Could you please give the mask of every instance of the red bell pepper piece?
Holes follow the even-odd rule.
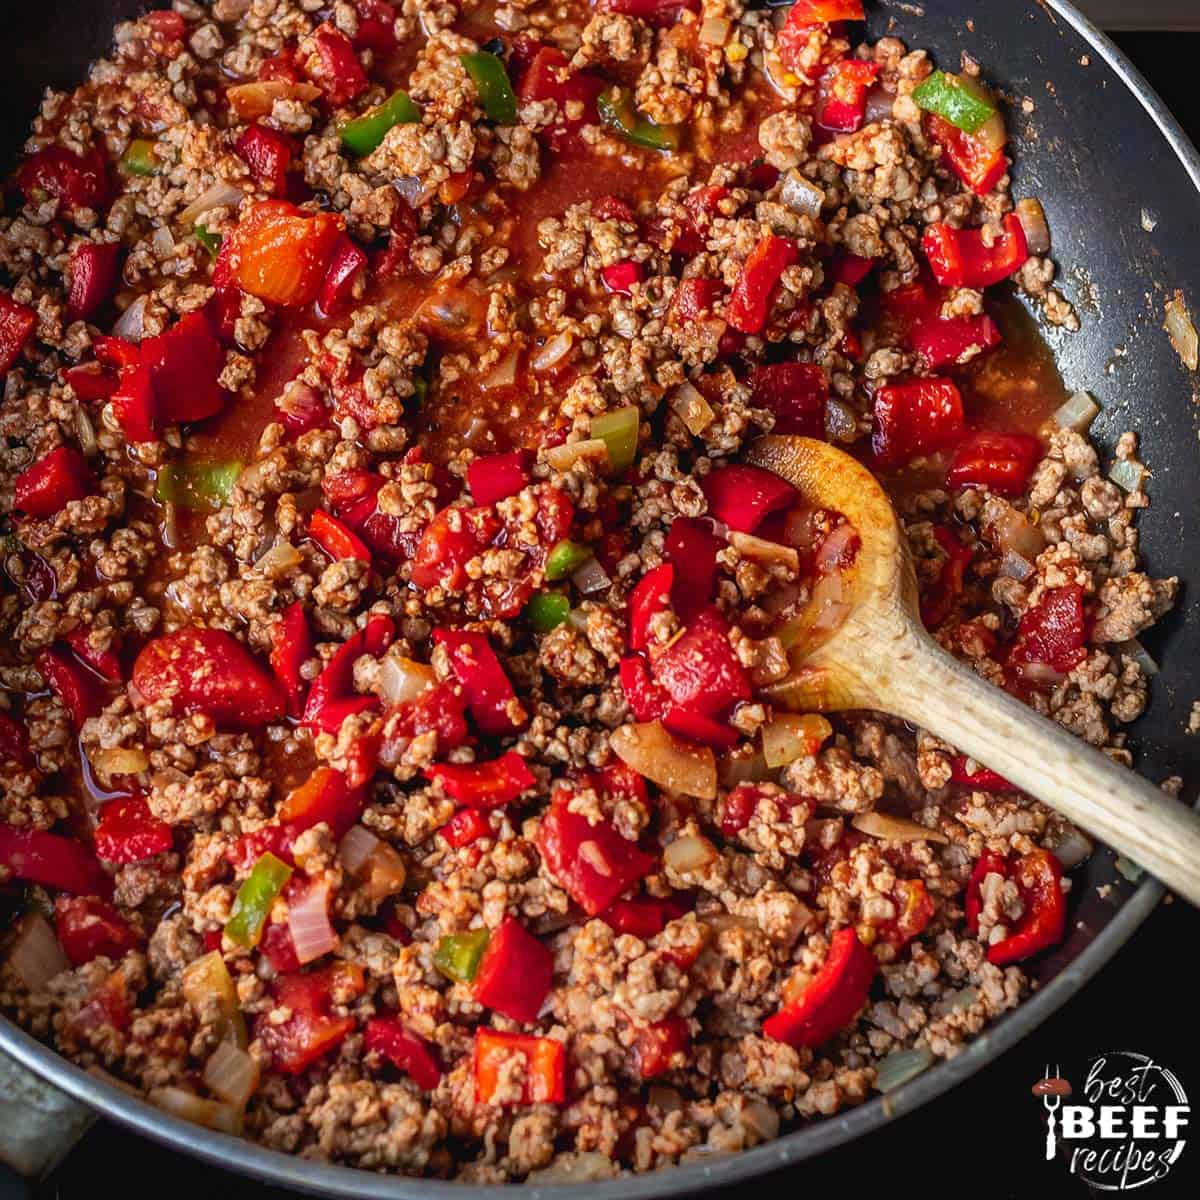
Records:
[[[677,571],[671,601],[682,621],[689,621],[709,604],[712,598],[717,569],[717,555],[723,544],[713,533],[708,522],[695,518],[677,517],[672,523],[665,540],[666,556]]]
[[[661,718],[664,725],[671,733],[686,740],[713,748],[719,751],[732,749],[740,739],[739,733],[729,725],[710,716],[683,707],[670,707]]]
[[[355,1026],[354,1017],[334,1015],[333,1007],[338,1001],[345,1003],[362,994],[365,984],[361,966],[344,961],[339,961],[315,971],[281,976],[271,989],[277,1008],[290,1010],[292,1016],[277,1025],[267,1020],[270,1014],[265,1012],[256,1019],[254,1033],[267,1052],[275,1068],[287,1074],[299,1074],[340,1043]]]
[[[994,792],[1015,792],[1020,790],[999,774],[987,768],[977,764],[974,771],[968,770],[968,764],[971,760],[966,755],[955,755],[950,758],[951,770],[951,782]]]
[[[182,15],[171,10],[157,10],[145,14],[143,19],[157,35],[166,41],[179,41],[183,39],[186,29],[186,25]]]
[[[111,397],[111,407],[119,425],[130,442],[147,442],[155,440],[157,416],[154,393],[149,368],[139,364],[121,369],[116,388]]]
[[[1007,875],[1016,882],[1025,910],[1015,927],[1004,939],[989,946],[987,954],[988,961],[994,965],[1001,966],[1024,960],[1059,943],[1065,934],[1066,922],[1066,902],[1061,888],[1062,874],[1061,865],[1055,855],[1045,850],[1038,849],[1022,856]]]
[[[395,52],[398,45],[395,32],[396,9],[386,0],[357,0],[355,7],[358,17],[358,27],[353,39],[355,50],[369,49],[377,55],[386,56]]]
[[[470,464],[467,471],[468,484],[474,504],[481,506],[492,505],[523,490],[529,483],[529,456],[520,450],[507,453],[487,455],[475,458]]]
[[[336,243],[317,300],[318,307],[324,316],[332,316],[342,311],[354,298],[355,288],[359,280],[365,277],[368,261],[366,253],[346,234],[342,234]]]
[[[524,727],[529,717],[517,700],[511,683],[485,635],[475,632],[439,628],[433,631],[433,641],[445,649],[456,678],[461,686],[470,712],[481,732],[490,735],[501,736],[513,733]]]
[[[552,1039],[510,1033],[482,1027],[476,1029],[473,1067],[477,1102],[484,1104],[506,1104],[563,1103],[566,1097],[565,1080],[565,1048],[562,1042]],[[515,1101],[498,1097],[503,1066],[514,1054],[523,1060],[521,1098]]]
[[[822,128],[836,132],[855,132],[861,128],[865,119],[867,91],[879,75],[880,64],[860,59],[846,59],[830,67],[821,82],[821,102],[818,109],[817,122]]]
[[[970,190],[981,196],[989,194],[999,182],[1009,167],[1009,161],[1002,149],[993,148],[978,137],[966,134],[944,119],[934,114],[926,114],[926,121],[929,134],[942,148],[945,157],[954,172]]]
[[[463,808],[456,811],[449,821],[438,830],[451,847],[458,849],[470,844],[482,837],[492,835],[492,826],[484,811],[474,808]]]
[[[369,1052],[376,1052],[405,1073],[424,1091],[431,1091],[437,1087],[442,1077],[442,1071],[432,1048],[420,1038],[406,1030],[397,1018],[373,1018],[366,1025],[363,1047]]]
[[[983,487],[1000,495],[1010,496],[1023,494],[1033,470],[1043,453],[1039,438],[1029,434],[980,431],[969,436],[957,449],[947,473],[946,484],[948,488]]]
[[[460,590],[467,584],[466,563],[485,549],[499,532],[500,524],[491,508],[469,508],[456,504],[440,510],[425,529],[413,557],[411,579],[416,586],[426,590],[440,585],[452,591]]]
[[[329,23],[320,26],[312,35],[313,51],[302,65],[310,80],[323,90],[326,98],[333,107],[341,107],[368,89],[369,83],[351,43],[345,34]]]
[[[153,390],[157,423],[168,425],[202,420],[221,411],[231,396],[218,382],[225,363],[225,352],[215,336],[204,313],[195,311],[186,315],[175,325],[160,335],[144,340],[141,345],[141,360],[149,370]]]
[[[717,302],[724,295],[725,288],[721,280],[705,278],[689,278],[680,281],[672,301],[671,312],[681,324],[701,319],[706,313],[711,313]]]
[[[790,21],[803,25],[830,24],[842,21],[861,21],[865,19],[863,0],[797,0],[788,14]]]
[[[371,559],[370,551],[359,537],[338,520],[321,509],[315,509],[309,518],[309,535],[326,554],[335,561],[341,561],[353,559],[370,563]]]
[[[60,370],[60,376],[63,382],[71,386],[79,400],[87,403],[106,400],[112,396],[118,385],[118,378],[116,374],[106,370],[98,363],[91,363]]]
[[[312,302],[318,295],[342,228],[342,218],[327,212],[308,215],[284,200],[267,200],[255,203],[241,215],[237,225],[227,238],[228,254],[226,261],[231,283],[262,300],[285,307],[299,307]]]
[[[727,794],[721,807],[720,826],[723,835],[727,838],[732,838],[749,826],[763,793],[752,784],[740,784]]]
[[[930,629],[936,628],[952,614],[963,591],[965,570],[974,556],[973,548],[965,544],[947,527],[939,525],[934,528],[934,535],[946,556],[937,580],[930,585],[921,601],[921,615],[923,623]]]
[[[739,463],[718,468],[703,478],[701,485],[712,517],[738,531],[752,534],[768,515],[777,510],[792,507],[798,499],[798,494],[793,486],[775,473],[752,465]]]
[[[970,316],[946,319],[937,317],[914,324],[907,337],[908,346],[922,358],[930,370],[962,363],[975,354],[996,347],[1003,339],[999,326],[987,313]]]
[[[842,928],[833,935],[828,956],[825,963],[798,997],[764,1022],[763,1031],[766,1036],[797,1048],[818,1046],[849,1025],[865,1002],[878,967],[875,957],[861,942],[853,928]]]
[[[37,667],[50,688],[58,697],[70,715],[75,729],[79,731],[86,720],[99,714],[108,700],[99,679],[71,655],[57,647],[50,647],[39,653]]]
[[[669,922],[683,916],[688,910],[688,906],[674,896],[663,900],[646,896],[627,899],[618,899],[597,915],[619,934],[629,934],[645,941],[659,934]]]
[[[287,172],[293,153],[293,146],[290,138],[278,130],[256,122],[246,128],[235,143],[235,152],[246,164],[252,177],[262,190],[273,196],[284,196],[287,190]]]
[[[670,599],[675,579],[675,567],[669,563],[663,563],[645,574],[629,595],[629,628],[628,643],[631,650],[638,651],[646,650],[650,641],[649,634],[650,624],[653,618],[670,607]]]
[[[968,880],[964,904],[966,925],[969,932],[974,935],[979,932],[979,918],[983,905],[981,893],[983,882],[989,874],[997,874],[1007,879],[1007,864],[1002,856],[991,851],[985,851],[977,861]]]
[[[816,363],[787,362],[768,365],[757,369],[752,378],[751,406],[768,409],[776,418],[773,433],[791,434],[821,439],[825,437],[825,417],[829,391],[829,383],[824,369]]]
[[[73,897],[59,896],[55,902],[55,927],[57,938],[66,956],[75,967],[102,956],[115,961],[142,943],[139,934],[110,904],[95,897]]]
[[[550,807],[543,817],[537,836],[538,848],[548,870],[562,888],[591,916],[596,916],[653,869],[655,859],[626,839],[606,820],[594,825],[585,816],[568,810],[569,793],[560,789],[555,793]]]
[[[79,626],[65,636],[66,642],[80,659],[100,675],[111,682],[119,682],[124,678],[118,653],[112,650],[97,651],[92,645],[89,627]]]
[[[728,639],[728,624],[718,610],[710,608],[701,613],[673,643],[653,661],[653,677],[665,690],[678,708],[708,716],[728,708],[736,702],[749,699],[751,694],[749,680]]]
[[[91,850],[73,838],[25,828],[19,829],[6,823],[0,823],[0,865],[7,869],[11,877],[77,895],[97,895],[108,899],[112,894],[112,880],[103,870]]]
[[[528,1023],[536,1021],[552,985],[553,971],[553,956],[549,948],[536,939],[515,918],[509,917],[491,935],[472,984],[473,995],[479,1003],[517,1021]]]
[[[1022,224],[1014,213],[1003,218],[1003,231],[990,245],[986,243],[982,229],[955,229],[943,223],[934,223],[927,227],[923,237],[923,249],[939,285],[950,287],[964,287],[982,290],[1012,276],[1030,256]]]
[[[569,143],[582,125],[598,123],[596,100],[604,85],[603,79],[585,72],[571,73],[567,56],[557,47],[544,46],[538,49],[521,79],[517,92],[520,104],[536,101],[554,100],[559,110],[558,120],[550,128],[549,136],[550,144],[558,149]],[[580,116],[567,117],[568,105],[573,109],[578,104]]]
[[[467,764],[442,764],[424,768],[426,779],[440,784],[447,795],[463,806],[485,809],[500,808],[516,800],[519,795],[533,786],[537,782],[522,757],[514,751],[508,751],[499,758],[487,762]]]
[[[120,246],[118,242],[87,242],[80,243],[72,252],[70,262],[70,280],[66,308],[68,321],[88,320],[114,292],[117,283]]]
[[[644,280],[644,268],[641,263],[631,260],[626,260],[601,269],[601,278],[605,288],[611,293],[629,296],[634,285]]]
[[[1043,663],[1064,674],[1069,673],[1086,658],[1086,625],[1082,585],[1073,584],[1047,591],[1038,603],[1023,614],[1019,623],[1017,637],[1008,655],[1008,664]]]
[[[677,1013],[671,1015],[638,1031],[632,1047],[632,1054],[635,1067],[642,1079],[653,1079],[673,1069],[686,1065],[686,1054],[691,1042],[690,1028],[687,1019]]]
[[[24,725],[5,712],[0,712],[0,762],[16,763],[26,767],[33,764],[33,758],[30,746],[28,732]]]
[[[96,851],[99,858],[108,863],[123,864],[143,861],[173,848],[173,837],[170,824],[152,814],[146,799],[140,795],[111,799],[101,808],[95,834]]]
[[[958,387],[950,380],[933,378],[913,380],[880,388],[875,396],[873,450],[881,465],[890,467],[903,465],[914,457],[945,448],[959,439],[964,427],[962,400]]]
[[[302,601],[295,601],[285,609],[272,631],[272,647],[269,658],[270,665],[287,696],[289,715],[295,717],[301,714],[308,682],[301,674],[302,666],[316,655],[311,632]]]
[[[325,766],[318,766],[306,781],[290,793],[278,810],[277,820],[297,835],[323,822],[329,827],[335,839],[340,839],[358,819],[361,814],[365,798],[363,789],[351,786],[344,772]]]
[[[861,256],[844,249],[839,249],[835,253],[826,275],[831,283],[842,283],[854,288],[870,274],[880,260]]]
[[[640,653],[622,658],[619,668],[619,679],[629,707],[636,721],[644,722],[662,719],[671,705],[670,698],[663,688],[653,679],[646,659]]]
[[[415,699],[402,704],[389,715],[386,731],[389,740],[404,739],[406,744],[420,734],[434,732],[437,736],[437,753],[443,755],[465,742],[468,736],[464,704],[454,685],[450,683],[440,683],[428,689]]]
[[[133,666],[131,686],[135,695],[144,702],[169,701],[171,711],[177,716],[205,711],[220,730],[253,730],[283,717],[288,703],[282,688],[238,640],[222,630],[188,627],[152,640],[142,649]]]
[[[762,237],[747,259],[732,290],[726,314],[727,321],[734,329],[747,334],[758,334],[766,325],[772,294],[784,271],[798,260],[798,250],[795,243],[772,234]]]
[[[67,446],[59,446],[22,471],[15,479],[13,506],[28,515],[36,517],[49,517],[57,515],[69,502],[84,499],[95,491],[94,477],[86,459],[78,450]]]
[[[356,695],[354,691],[353,671],[355,660],[367,654],[377,657],[383,654],[395,636],[394,624],[389,617],[377,616],[369,618],[366,626],[354,634],[335,651],[311,687],[304,711],[304,722],[335,732],[350,711],[363,711],[378,704],[376,697]],[[348,699],[355,707],[336,707]]]
[[[107,158],[102,147],[96,146],[82,156],[57,145],[50,145],[38,151],[25,160],[16,173],[16,185],[30,204],[40,204],[48,197],[57,198],[61,211],[69,214],[80,208],[103,210],[111,195]]]

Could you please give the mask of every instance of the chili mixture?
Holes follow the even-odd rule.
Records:
[[[1133,518],[1147,498],[1132,433],[1106,473],[1086,434],[1098,407],[1084,392],[1067,397],[1014,292],[1051,325],[1079,326],[1053,281],[1049,228],[1037,198],[1012,196],[1004,112],[973,61],[937,65],[892,37],[862,42],[860,1],[606,0],[461,5],[449,0],[182,0],[116,29],[114,50],[72,94],[47,92],[0,219],[3,551],[0,753],[1,1007],[70,1059],[133,1086],[166,1111],[306,1157],[480,1182],[605,1176],[734,1151],[897,1087],[1022,1001],[1028,961],[1068,935],[1070,872],[1092,849],[1079,831],[952,747],[877,714],[790,713],[771,704],[771,690],[846,613],[842,578],[860,550],[855,528],[740,456],[764,432],[829,438],[861,456],[891,487],[916,561],[926,625],[982,675],[1128,763],[1121,726],[1143,712],[1150,663],[1135,637],[1171,607],[1177,584],[1141,573]]]

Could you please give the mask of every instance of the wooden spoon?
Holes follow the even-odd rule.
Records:
[[[1200,905],[1200,815],[995,686],[943,650],[925,630],[919,618],[916,581],[907,544],[887,494],[867,469],[847,454],[826,443],[801,437],[767,436],[752,444],[747,461],[775,472],[795,486],[809,503],[841,512],[857,528],[862,544],[854,564],[844,572],[845,619],[822,640],[803,639],[805,650],[786,678],[764,689],[775,704],[798,711],[879,710],[919,725],[1035,796],[1147,870],[1194,904]]]

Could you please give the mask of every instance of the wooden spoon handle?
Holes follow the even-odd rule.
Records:
[[[950,656],[923,632],[910,628],[904,670],[888,672],[881,697],[887,710],[923,727],[1050,806],[1132,860],[1194,904],[1200,906],[1200,815],[1139,776],[983,679],[963,663]]]

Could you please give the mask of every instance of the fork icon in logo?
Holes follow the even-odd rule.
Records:
[[[1051,1161],[1055,1158],[1057,1146],[1057,1119],[1056,1114],[1062,1102],[1063,1097],[1071,1095],[1072,1089],[1068,1081],[1061,1077],[1059,1065],[1055,1065],[1052,1074],[1050,1065],[1046,1064],[1044,1077],[1033,1086],[1033,1094],[1041,1098],[1048,1115],[1046,1141],[1046,1161]]]

